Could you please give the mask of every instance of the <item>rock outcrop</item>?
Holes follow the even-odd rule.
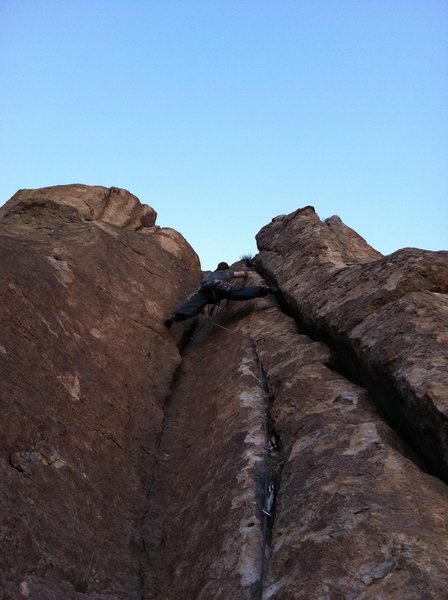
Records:
[[[432,252],[410,248],[382,257],[348,227],[334,226],[335,218],[322,223],[311,206],[274,221],[257,235],[260,252],[258,262],[260,269],[276,281],[281,288],[288,311],[298,319],[306,331],[330,343],[338,352],[340,364],[356,379],[368,387],[393,424],[417,450],[433,473],[448,481],[448,437],[447,432],[448,390],[448,251]]]
[[[73,207],[85,221],[98,220],[118,226],[124,229],[137,230],[143,227],[154,227],[157,215],[152,207],[141,204],[137,197],[125,190],[116,187],[108,188],[101,186],[90,186],[78,184],[74,184],[35,189],[21,189],[0,209],[0,218],[10,212],[15,207],[19,205],[23,207],[32,206],[42,200]]]
[[[445,481],[447,376],[446,254],[407,249],[384,258],[335,216],[322,223],[311,207],[274,219],[258,236],[257,270],[280,287],[279,297],[237,302],[166,331],[162,320],[199,282],[201,275],[196,254],[178,232],[154,225],[155,212],[127,192],[75,185],[18,193],[0,211],[1,285],[0,375],[4,434],[1,440],[0,530],[4,560],[0,572],[0,599],[73,600],[226,599],[371,600],[441,600],[448,589],[448,493]],[[248,284],[262,284],[261,274],[251,273]],[[107,211],[102,203],[107,195],[113,204]]]
[[[2,554],[0,586],[5,598],[28,597],[42,600],[78,597],[75,591],[96,590],[107,593],[104,598],[140,598],[140,557],[143,553],[140,526],[162,426],[164,403],[180,358],[177,344],[182,334],[167,333],[162,319],[200,280],[199,266],[186,265],[171,252],[166,252],[154,236],[121,228],[130,224],[130,218],[95,208],[92,198],[98,198],[103,189],[63,186],[54,189],[20,193],[3,207],[0,221],[1,275],[0,284],[1,312],[0,356],[2,419],[0,470],[2,483],[0,499]],[[108,194],[129,207],[134,197],[123,190]],[[132,215],[156,214],[151,208],[134,205]],[[107,221],[85,220],[85,205],[97,216]],[[76,197],[82,191],[85,202],[76,205]]]
[[[155,240],[157,240],[163,249],[171,253],[176,257],[188,268],[193,269],[197,269],[200,263],[197,254],[181,234],[172,228],[164,227],[154,226],[149,228],[143,228],[143,232],[151,234]]]

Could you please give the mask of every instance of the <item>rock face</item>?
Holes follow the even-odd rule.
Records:
[[[164,250],[154,236],[120,228],[120,222],[130,220],[117,214],[116,225],[83,219],[85,205],[73,206],[80,187],[67,187],[68,197],[60,196],[60,189],[26,193],[23,202],[18,194],[2,210],[4,218],[0,219],[1,277],[0,281],[1,315],[0,354],[2,425],[0,467],[2,490],[0,498],[2,554],[0,590],[8,590],[2,598],[77,598],[75,591],[96,589],[108,598],[139,598],[140,560],[143,555],[140,527],[163,419],[163,403],[180,359],[175,336],[165,330],[162,318],[196,286],[201,273]],[[86,204],[98,197],[99,189],[88,190],[82,185]],[[134,206],[133,215],[154,213],[152,209]],[[126,191],[112,193],[129,205]]]
[[[60,204],[74,207],[84,220],[98,220],[118,226],[124,229],[137,230],[143,227],[152,227],[155,223],[157,215],[153,208],[141,204],[137,197],[125,190],[113,187],[91,186],[76,184],[71,184],[30,190],[26,189],[20,190],[0,209],[0,217],[9,213],[12,208],[18,205],[24,206],[33,205],[39,200],[50,201]]]
[[[247,305],[235,304],[215,317],[216,326],[207,319],[188,347],[172,398],[159,467],[150,498],[145,531],[147,547],[152,548],[148,558],[147,598],[236,598],[317,599],[324,598],[371,599],[442,598],[448,585],[448,495],[446,485],[424,472],[418,459],[381,418],[368,392],[333,370],[330,349],[298,332],[294,321],[279,311],[275,301],[260,299]],[[263,514],[265,477],[276,485],[275,521]],[[265,429],[275,430],[282,451],[267,454]],[[263,567],[263,520],[266,527],[266,556],[272,555]]]
[[[278,493],[270,559],[268,563],[263,598],[288,599],[396,599],[439,598],[445,595],[448,583],[447,537],[448,495],[446,485],[424,472],[418,459],[385,422],[376,409],[371,394],[335,371],[329,349],[322,344],[297,333],[289,322],[277,322],[274,328],[266,322],[258,332],[266,335],[261,351],[261,359],[273,398],[272,415],[282,443],[283,468]]]
[[[152,235],[154,239],[158,241],[162,248],[176,257],[189,268],[196,269],[199,267],[200,263],[199,259],[196,253],[190,245],[180,233],[173,229],[168,227],[162,228],[158,226],[154,226],[149,228],[145,228],[141,231]]]
[[[260,251],[258,262],[260,268],[280,285],[288,311],[296,316],[306,330],[331,343],[338,352],[341,365],[357,379],[367,385],[391,421],[416,448],[432,472],[448,481],[448,438],[447,434],[448,390],[448,252],[432,252],[408,248],[385,257],[380,256],[348,228],[334,227],[334,220],[322,223],[312,208],[308,207],[269,224],[256,236]]]
[[[176,600],[180,598],[233,598],[250,599],[255,597],[259,588],[260,564],[262,542],[258,484],[260,480],[264,441],[262,425],[263,399],[258,376],[256,357],[251,341],[245,337],[233,338],[232,334],[220,329],[205,321],[188,346],[171,398],[161,449],[162,459],[155,474],[144,525],[145,547],[149,548],[146,586],[147,598]],[[240,316],[232,312],[227,315],[233,320]],[[241,332],[241,324],[233,331],[236,336]],[[266,301],[260,299],[261,309],[266,308]],[[258,303],[250,303],[253,310]]]
[[[197,256],[179,232],[140,219],[155,212],[138,204],[124,215],[132,203],[124,190],[108,194],[123,199],[122,208],[108,211],[99,208],[108,190],[81,185],[17,193],[0,211],[1,297],[0,364],[2,409],[0,523],[3,558],[0,574],[0,599],[74,600],[83,596],[92,600],[262,599],[345,600],[441,600],[448,589],[448,491],[444,479],[447,387],[446,254],[407,249],[384,258],[335,216],[322,223],[311,207],[274,219],[258,236],[257,270],[280,285],[278,301],[271,296],[228,306],[166,331],[162,319],[196,287],[201,277]],[[261,274],[251,273],[247,284],[262,284]]]

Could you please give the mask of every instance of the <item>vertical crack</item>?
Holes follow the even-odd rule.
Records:
[[[139,583],[139,592],[142,600],[147,598],[147,587],[146,582],[148,569],[158,546],[163,543],[163,528],[156,529],[160,519],[158,502],[153,497],[156,480],[165,455],[163,451],[168,422],[170,417],[171,402],[179,383],[183,366],[183,356],[189,345],[194,338],[195,334],[200,326],[199,321],[195,319],[191,324],[190,328],[185,331],[178,344],[181,360],[174,372],[171,381],[163,406],[163,414],[160,431],[157,436],[155,447],[155,458],[153,470],[147,490],[145,503],[146,507],[139,521],[138,530],[138,538],[140,542],[140,562],[138,575]],[[150,520],[152,527],[147,527]]]
[[[275,516],[275,497],[280,486],[281,472],[283,464],[281,453],[279,436],[276,432],[271,410],[273,399],[270,393],[268,384],[256,342],[254,340],[253,347],[257,364],[259,368],[259,378],[263,401],[262,412],[264,439],[264,472],[263,491],[260,509],[262,525],[262,543],[260,561],[260,574],[259,587],[257,591],[256,600],[261,600],[263,595],[264,583],[272,542],[272,533]]]
[[[443,440],[438,439],[434,432],[447,430],[443,415],[432,409],[428,400],[427,406],[416,407],[416,413],[410,413],[402,395],[391,378],[378,367],[366,364],[358,357],[348,341],[333,335],[327,329],[312,322],[301,313],[295,301],[289,299],[279,290],[276,296],[280,309],[287,315],[295,320],[300,330],[314,341],[319,341],[329,347],[332,353],[332,364],[327,366],[343,375],[346,379],[367,390],[374,403],[385,421],[408,448],[414,452],[408,456],[419,468],[448,484],[448,469],[444,459]],[[272,287],[278,287],[275,276],[257,263],[256,270]],[[422,428],[416,415],[420,415],[422,421],[428,421],[428,428]]]

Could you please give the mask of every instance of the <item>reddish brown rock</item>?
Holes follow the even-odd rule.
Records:
[[[333,235],[332,238],[332,245],[336,242],[339,246],[339,252],[345,263],[355,262],[356,263],[364,263],[381,258],[381,254],[366,243],[364,239],[352,229],[346,226],[338,216],[333,216],[325,220],[325,223]]]
[[[152,235],[156,241],[158,241],[163,249],[171,253],[175,256],[184,264],[189,268],[194,269],[200,269],[200,261],[198,256],[191,246],[179,232],[171,228],[154,226],[154,227],[143,229],[143,232]]]
[[[271,554],[267,568],[263,599],[306,600],[312,598],[342,598],[351,600],[443,598],[448,588],[448,491],[445,484],[427,474],[414,454],[384,422],[368,393],[333,370],[330,350],[325,346],[297,333],[292,323],[273,315],[268,320],[267,315],[257,324],[257,334],[265,337],[260,349],[260,356],[273,399],[272,414],[281,441],[284,465],[278,488]]]
[[[387,415],[421,454],[435,474],[448,479],[447,409],[448,405],[448,329],[446,297],[448,289],[448,253],[426,251],[409,248],[381,258],[352,231],[333,219],[322,223],[312,208],[308,207],[274,221],[257,235],[260,252],[257,262],[262,270],[277,281],[284,295],[285,304],[307,330],[331,343],[338,352],[340,364],[368,386]]]
[[[273,301],[261,299],[247,303],[235,303],[212,319],[225,330],[206,320],[186,350],[165,425],[159,464],[153,484],[144,528],[148,559],[145,598],[262,598],[294,599],[329,598],[402,600],[422,597],[437,600],[448,586],[448,495],[446,486],[423,471],[417,458],[384,422],[367,392],[330,368],[332,354],[326,346],[298,333],[294,322],[280,312]],[[266,459],[267,478],[275,481],[274,528],[269,534],[270,518],[263,515]],[[281,452],[266,453],[265,425],[269,431],[273,423],[280,441]],[[262,563],[264,518],[268,524],[265,568]],[[266,409],[271,415],[264,419]]]
[[[0,373],[2,424],[0,467],[1,485],[0,504],[2,555],[0,586],[5,598],[65,599],[78,597],[77,591],[88,591],[91,598],[109,600],[140,598],[142,547],[140,527],[163,419],[163,406],[180,358],[176,344],[183,333],[180,326],[174,336],[162,326],[169,307],[181,302],[187,293],[195,288],[201,274],[162,248],[154,237],[99,221],[85,221],[76,206],[76,193],[83,193],[85,199],[99,198],[101,190],[70,186],[68,199],[65,203],[62,189],[22,193],[3,208],[0,223],[1,276],[0,281]],[[129,228],[132,216],[146,209],[134,206],[122,225]],[[106,202],[101,216],[114,221]],[[98,218],[94,205],[87,199],[85,203]],[[112,196],[123,197],[122,192],[111,192]]]
[[[145,546],[148,553],[145,598],[172,600],[180,598],[210,599],[251,599],[257,597],[260,584],[262,541],[262,522],[260,509],[264,444],[263,421],[263,391],[260,385],[258,364],[252,341],[242,331],[245,318],[254,310],[265,310],[270,305],[265,299],[246,303],[233,303],[236,309],[230,309],[218,317],[216,322],[231,327],[231,332],[221,329],[205,318],[186,349],[171,397],[160,450],[160,458],[151,490],[144,529]]]
[[[131,230],[137,230],[143,227],[152,227],[155,223],[157,215],[152,207],[141,204],[137,197],[123,189],[114,187],[108,188],[101,186],[90,186],[78,184],[71,184],[35,189],[27,189],[19,190],[0,210],[0,218],[8,213],[15,207],[19,205],[26,206],[33,205],[40,200],[49,200],[55,203],[73,207],[77,210],[82,218],[86,220],[98,220]]]
[[[438,457],[444,441],[446,291],[443,272],[446,255],[409,249],[384,258],[335,217],[322,224],[310,208],[275,220],[260,235],[259,265],[281,284],[285,306],[306,329],[332,342],[332,349],[298,331],[295,321],[281,312],[272,296],[216,310],[213,324],[203,315],[192,338],[185,335],[192,321],[165,330],[162,319],[196,287],[200,279],[196,254],[179,234],[143,219],[140,224],[123,208],[108,212],[77,197],[102,197],[100,191],[67,186],[68,202],[63,202],[60,189],[15,199],[0,211],[0,244],[2,276],[0,283],[0,388],[2,405],[0,531],[3,552],[0,573],[1,600],[74,600],[80,596],[96,600],[256,599],[440,600],[448,588],[448,498],[446,485],[428,474],[422,461],[386,423],[374,400],[384,402],[397,423],[406,423],[407,436],[432,443]],[[265,496],[272,480],[274,492],[272,507]],[[342,366],[349,375],[359,368],[353,382],[337,370]],[[252,273],[249,284],[261,281]],[[364,379],[369,391],[358,384]]]

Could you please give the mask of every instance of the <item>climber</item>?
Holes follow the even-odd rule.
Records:
[[[170,328],[174,322],[188,319],[198,315],[207,304],[216,305],[221,299],[244,301],[276,293],[275,288],[260,286],[242,287],[235,287],[228,283],[230,279],[246,277],[249,271],[236,271],[230,270],[229,265],[225,262],[220,262],[215,270],[204,278],[200,288],[190,296],[188,300],[164,321],[165,327]]]

